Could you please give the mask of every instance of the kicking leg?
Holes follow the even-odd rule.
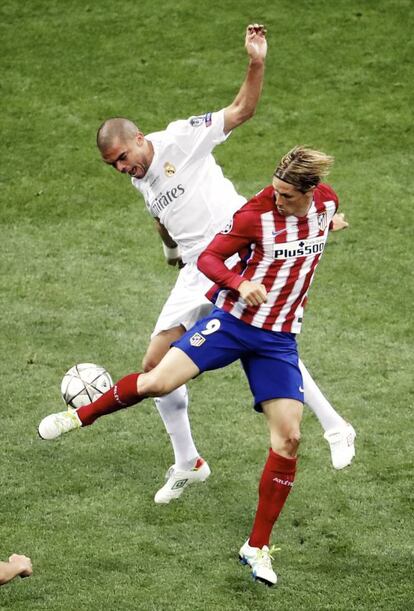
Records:
[[[148,373],[136,373],[130,374],[116,382],[114,386],[95,401],[77,409],[50,415],[43,419],[39,426],[39,434],[44,439],[54,439],[71,430],[92,424],[98,418],[136,404],[146,397],[163,395],[171,392],[199,373],[198,368],[189,357],[180,350],[173,348],[169,352],[155,369]]]

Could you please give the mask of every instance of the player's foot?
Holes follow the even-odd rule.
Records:
[[[38,431],[40,437],[45,440],[52,440],[57,438],[63,434],[75,429],[80,428],[82,424],[75,410],[70,408],[66,411],[52,414],[44,418],[39,424]]]
[[[272,554],[280,549],[272,547],[270,550],[266,545],[261,548],[251,547],[248,541],[239,549],[239,558],[241,563],[251,566],[252,571],[252,575],[255,580],[260,581],[269,586],[274,586],[277,582],[277,576],[272,567],[271,561],[273,558]]]
[[[342,469],[347,466],[350,465],[355,455],[355,448],[354,444],[356,433],[351,424],[346,423],[345,426],[329,430],[325,432],[324,437],[328,442],[330,447],[332,464],[335,469]]]
[[[203,458],[199,457],[196,462],[195,466],[190,470],[177,470],[174,464],[168,469],[166,476],[167,482],[156,494],[154,498],[155,503],[162,504],[166,504],[175,499],[179,498],[186,487],[191,484],[199,482],[204,482],[209,476],[211,472],[207,463]]]

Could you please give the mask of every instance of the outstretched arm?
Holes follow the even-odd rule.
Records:
[[[32,564],[30,558],[23,555],[12,554],[10,557],[8,562],[0,562],[0,586],[10,581],[17,576],[26,577],[32,575]]]
[[[267,51],[266,30],[263,25],[256,24],[249,25],[246,31],[245,47],[249,57],[249,65],[245,79],[237,95],[232,104],[224,109],[224,131],[226,134],[252,117],[255,112],[261,94],[263,82],[265,59]]]

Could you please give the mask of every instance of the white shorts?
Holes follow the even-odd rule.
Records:
[[[209,314],[213,304],[204,295],[211,287],[214,283],[210,280],[199,271],[195,262],[191,262],[186,264],[180,271],[176,282],[166,302],[163,307],[155,326],[151,339],[162,331],[181,325],[187,330],[191,328],[199,319]]]

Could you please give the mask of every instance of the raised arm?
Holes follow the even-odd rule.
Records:
[[[245,42],[245,47],[249,57],[249,65],[245,79],[236,97],[230,106],[226,107],[224,111],[224,131],[226,134],[252,117],[255,112],[261,94],[263,82],[265,59],[267,51],[266,30],[263,25],[256,24],[247,26]]]

